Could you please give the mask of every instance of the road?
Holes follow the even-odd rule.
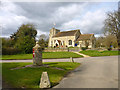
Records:
[[[118,56],[105,56],[103,57],[93,57],[79,58],[75,58],[74,61],[77,62],[81,63],[80,67],[79,67],[72,72],[66,77],[62,79],[58,85],[53,88],[118,88]],[[68,59],[43,59],[43,62],[70,62],[70,60]],[[3,60],[3,62],[32,62],[32,60]]]
[[[83,61],[79,61],[83,64],[81,66],[76,69],[70,74],[66,77],[62,79],[58,85],[53,88],[118,88],[118,56],[107,56],[105,57],[95,57],[83,58],[82,57]],[[79,62],[78,60],[77,62]]]

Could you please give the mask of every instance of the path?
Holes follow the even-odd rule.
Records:
[[[64,59],[43,59],[43,62],[70,62],[70,58],[66,58]],[[0,62],[5,62],[3,63],[12,62],[33,62],[33,60],[0,60]],[[81,58],[72,58],[75,60],[79,60]]]
[[[84,57],[90,57],[90,56],[77,52],[73,52],[75,53],[83,56]]]

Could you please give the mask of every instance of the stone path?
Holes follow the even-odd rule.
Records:
[[[90,56],[77,52],[73,52],[75,53],[83,56],[84,57],[90,57]]]

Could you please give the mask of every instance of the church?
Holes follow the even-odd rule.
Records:
[[[49,39],[48,47],[55,47],[53,48],[57,47],[61,47],[59,48],[64,47],[81,47],[79,48],[83,47],[94,48],[95,46],[95,39],[94,34],[81,34],[80,30],[79,29],[75,30],[66,31],[60,32],[61,31],[55,28],[53,28],[50,30]]]

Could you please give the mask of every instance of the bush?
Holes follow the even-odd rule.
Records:
[[[113,49],[110,47],[106,49],[109,51],[111,51]]]
[[[81,48],[83,51],[87,49],[87,47],[81,47]]]
[[[70,48],[75,48],[73,46],[69,46],[71,47],[67,47]]]
[[[20,54],[21,52],[22,51],[16,48],[6,47],[2,47],[2,55],[9,55]]]

